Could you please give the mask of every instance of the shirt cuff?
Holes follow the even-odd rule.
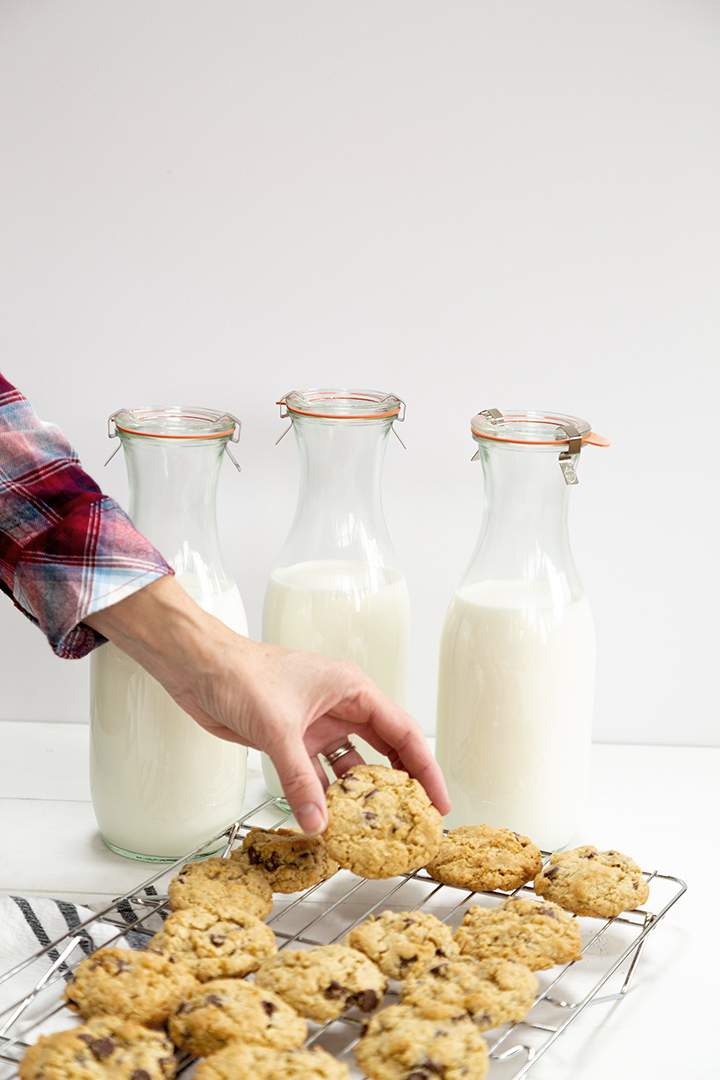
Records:
[[[106,639],[83,622],[87,617],[117,603],[162,577],[173,574],[173,570],[153,545],[137,531],[123,510],[109,497],[103,496],[89,503],[84,502],[23,549],[15,568],[13,594],[16,603],[44,632],[54,652],[62,658],[73,659],[85,656]],[[79,531],[85,532],[86,543],[80,548],[76,541]]]

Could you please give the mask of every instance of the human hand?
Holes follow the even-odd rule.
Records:
[[[236,634],[198,607],[173,578],[164,578],[86,621],[143,665],[199,724],[217,737],[266,751],[273,761],[286,796],[301,828],[308,834],[322,833],[328,821],[324,792],[327,780],[317,754],[331,752],[355,732],[386,757],[393,767],[402,768],[419,780],[441,813],[447,813],[450,806],[443,777],[419,728],[406,712],[387,698],[358,667],[321,656],[253,642]],[[341,757],[333,768],[338,776],[363,760],[355,751]]]

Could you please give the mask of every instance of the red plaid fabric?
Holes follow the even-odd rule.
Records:
[[[0,374],[0,587],[46,635],[54,651],[63,658],[81,658],[105,639],[82,622],[86,617],[121,600],[160,577],[174,572],[160,554],[134,527],[125,512],[81,469],[77,455],[57,427],[40,421],[23,395]]]

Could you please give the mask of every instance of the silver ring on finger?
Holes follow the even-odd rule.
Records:
[[[349,738],[339,746],[329,752],[320,754],[329,766],[333,766],[336,762],[349,753],[354,752],[356,748]]]

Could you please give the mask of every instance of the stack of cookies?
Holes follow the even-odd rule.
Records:
[[[179,1053],[200,1059],[196,1080],[276,1080],[349,1080],[348,1067],[320,1048],[305,1049],[309,1021],[325,1025],[351,1011],[368,1019],[354,1053],[370,1080],[482,1080],[489,1066],[483,1032],[525,1018],[539,992],[535,972],[581,958],[581,942],[577,914],[610,917],[647,900],[647,884],[638,867],[623,854],[586,847],[553,855],[545,866],[537,846],[528,837],[483,825],[458,828],[443,836],[442,821],[420,784],[403,772],[379,766],[354,767],[328,789],[329,827],[321,839],[286,830],[251,829],[232,856],[187,864],[169,885],[170,914],[145,951],[105,947],[80,963],[66,991],[67,1003],[85,1022],[79,1027],[42,1038],[28,1050],[20,1066],[21,1080],[162,1080],[175,1076]],[[426,911],[381,911],[352,926],[342,942],[305,949],[280,948],[265,919],[271,911],[274,892],[297,893],[331,877],[341,867],[368,878],[386,878],[423,869],[436,882],[473,893],[511,893],[497,907],[471,906],[456,931]],[[514,894],[532,881],[540,899]],[[400,1001],[380,1009],[388,991]]]

